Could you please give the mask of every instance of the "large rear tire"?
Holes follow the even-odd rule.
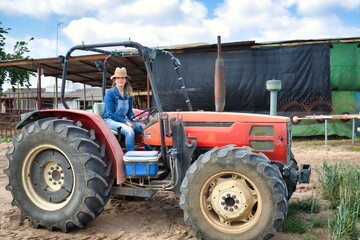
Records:
[[[250,148],[241,148],[229,145],[229,146],[213,149],[199,157],[188,170],[181,186],[180,206],[184,211],[184,221],[193,227],[196,237],[208,239],[270,239],[281,226],[287,212],[287,189],[280,172],[276,166],[271,165],[267,157],[263,154],[254,153]]]
[[[104,160],[102,148],[96,143],[94,134],[71,121],[63,119],[48,118],[26,125],[18,135],[13,138],[13,146],[6,154],[9,161],[9,167],[3,171],[8,175],[9,183],[5,188],[13,194],[13,204],[21,210],[21,220],[30,219],[34,227],[43,226],[50,230],[61,229],[64,233],[75,227],[81,228],[96,218],[103,210],[110,197],[110,190],[114,179],[110,174],[111,165]]]

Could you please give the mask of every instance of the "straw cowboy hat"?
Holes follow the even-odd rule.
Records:
[[[114,75],[109,78],[112,79],[116,77],[124,77],[128,78],[129,76],[127,75],[127,71],[125,67],[119,68],[121,67],[117,67],[115,70],[115,71]]]

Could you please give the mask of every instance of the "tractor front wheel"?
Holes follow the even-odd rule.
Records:
[[[281,226],[287,211],[287,189],[279,171],[276,166],[272,166],[265,155],[252,152],[250,148],[241,148],[233,146],[227,146],[220,148],[215,148],[200,156],[198,160],[194,162],[188,170],[182,183],[180,205],[184,212],[184,218],[186,223],[192,226],[197,237],[208,239],[268,239],[272,237]]]

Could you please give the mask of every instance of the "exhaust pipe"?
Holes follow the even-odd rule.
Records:
[[[217,57],[215,63],[215,67],[214,86],[215,106],[215,111],[217,112],[221,112],[224,110],[225,104],[225,78],[224,65],[224,61],[221,55],[221,38],[219,35],[217,38]]]

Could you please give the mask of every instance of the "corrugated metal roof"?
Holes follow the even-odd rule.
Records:
[[[76,82],[99,87],[102,85],[102,72],[96,68],[95,63],[97,61],[103,62],[108,55],[106,54],[97,54],[93,55],[89,55],[70,57],[67,79]],[[112,57],[108,64],[107,79],[107,87],[111,87],[111,81],[109,78],[113,73],[116,67],[126,67],[128,71],[128,75],[132,76],[131,84],[135,92],[136,91],[145,91],[148,85],[145,66],[140,56],[128,56],[126,57]],[[44,76],[50,76],[61,79],[62,77],[62,66],[57,58],[49,58],[37,59],[27,58],[25,59],[6,61],[0,61],[0,67],[7,67],[11,66],[35,72],[36,73],[40,67],[43,71]],[[360,42],[360,37],[354,38],[321,39],[313,40],[297,40],[262,43],[257,43],[254,41],[247,41],[223,43],[221,45],[222,51],[231,51],[245,49],[258,48],[264,46],[280,46],[306,44],[340,42]],[[187,44],[161,47],[161,49],[165,49],[175,53],[202,52],[216,52],[218,44],[196,43],[191,44]]]

